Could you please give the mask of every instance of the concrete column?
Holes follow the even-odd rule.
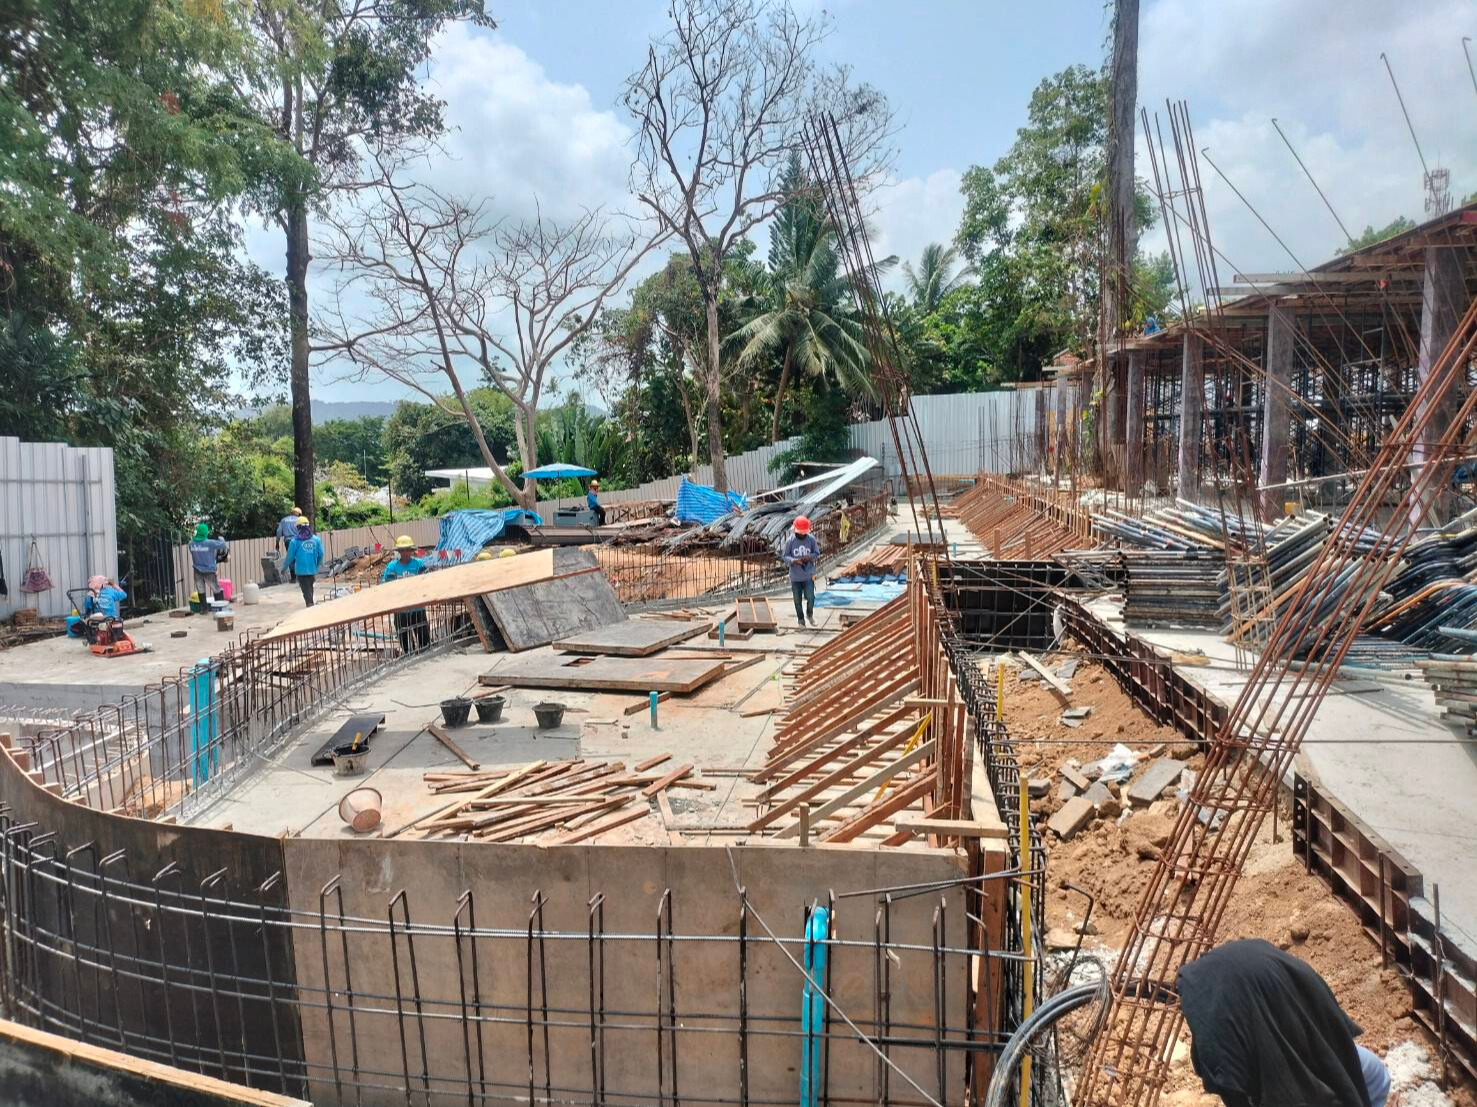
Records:
[[[1145,444],[1144,432],[1146,393],[1144,382],[1144,354],[1139,351],[1132,351],[1128,353],[1127,363],[1125,396],[1126,418],[1125,463],[1125,491],[1136,494],[1142,489],[1144,480]]]
[[[1295,321],[1288,311],[1275,305],[1269,310],[1264,358],[1264,368],[1260,476],[1264,520],[1270,522],[1281,516],[1288,489],[1280,487],[1268,489],[1270,485],[1282,485],[1288,478],[1288,442],[1290,426],[1290,391],[1295,355]]]
[[[1182,376],[1177,475],[1178,496],[1198,502],[1200,487],[1199,452],[1204,417],[1204,391],[1203,340],[1198,333],[1187,331],[1184,339],[1182,353]]]
[[[1101,440],[1106,448],[1105,473],[1109,487],[1121,487],[1123,476],[1123,467],[1125,436],[1125,395],[1126,389],[1125,370],[1122,357],[1110,351],[1107,355],[1108,369],[1105,375],[1104,412],[1104,431]]]
[[[1068,392],[1071,386],[1071,380],[1058,375],[1054,383],[1054,414],[1051,431],[1053,450],[1053,480],[1055,485],[1059,487],[1065,452],[1068,448],[1066,435],[1068,402]]]
[[[1466,288],[1461,255],[1457,249],[1449,247],[1426,247],[1417,368],[1419,384],[1423,385],[1429,379],[1470,301]],[[1443,393],[1432,400],[1435,410],[1434,416],[1412,448],[1411,462],[1421,462],[1431,456],[1460,407],[1463,390],[1463,380],[1459,376],[1452,379]],[[1413,514],[1412,524],[1419,526],[1426,511],[1418,508]],[[1434,498],[1438,508],[1449,496]]]

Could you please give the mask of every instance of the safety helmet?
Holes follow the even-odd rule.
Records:
[[[795,518],[793,526],[796,533],[803,535],[808,534],[811,530],[811,522],[808,516],[800,515]]]
[[[303,513],[303,509],[298,505],[294,504],[291,510],[294,515],[301,516]]]
[[[201,522],[196,525],[194,532],[194,539],[199,540],[206,539],[209,535],[209,529],[208,524]]]
[[[500,552],[498,556],[501,558],[507,558],[516,556],[517,552],[516,550],[510,547],[505,547]]]
[[[592,490],[600,490],[600,483],[598,479],[590,479],[589,485]]]
[[[89,578],[88,583],[89,590],[94,591],[100,591],[108,582],[108,578],[104,575],[99,574]]]
[[[310,526],[310,521],[308,517],[300,514],[297,519],[296,522],[298,526]]]
[[[412,537],[408,535],[402,535],[396,538],[394,545],[396,549],[412,549],[416,546]]]
[[[476,556],[474,560],[479,562],[484,561],[489,561],[493,559],[493,554],[487,550],[481,550]]]

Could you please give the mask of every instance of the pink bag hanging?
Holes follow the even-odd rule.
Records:
[[[18,590],[23,593],[39,593],[47,591],[53,587],[53,583],[47,572],[40,562],[40,552],[34,537],[30,544],[26,571]]]

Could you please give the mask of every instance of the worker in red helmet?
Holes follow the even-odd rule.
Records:
[[[813,533],[810,519],[804,515],[799,515],[794,520],[791,533],[786,539],[782,549],[782,559],[788,567],[793,599],[798,623],[802,628],[809,622],[811,626],[815,625],[814,612],[815,592],[814,577],[820,554],[820,547]]]

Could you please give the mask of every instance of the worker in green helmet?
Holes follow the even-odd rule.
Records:
[[[201,521],[195,528],[193,538],[188,545],[195,586],[202,605],[214,598],[221,598],[218,594],[218,565],[228,556],[229,546],[225,540],[210,536],[209,526]]]

